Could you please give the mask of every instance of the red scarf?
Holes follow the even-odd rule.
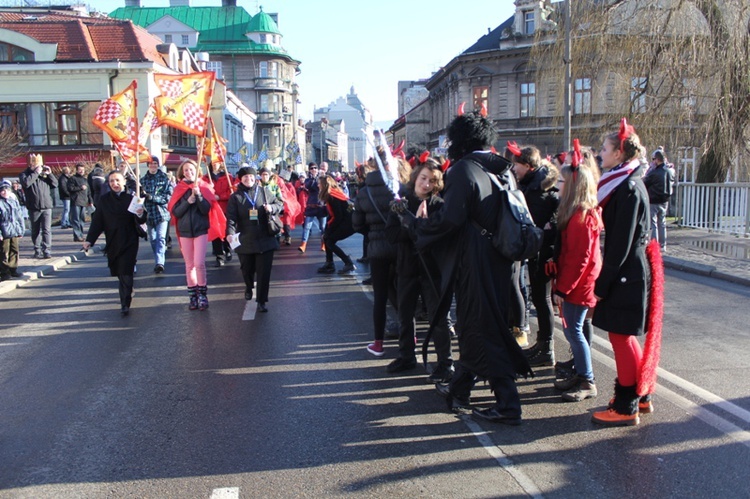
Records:
[[[330,197],[346,202],[349,200],[348,196],[342,191],[338,189],[330,189],[328,193]],[[335,217],[334,213],[332,209],[331,203],[327,203],[327,210],[329,214],[329,219],[328,217],[327,225],[331,225]]]
[[[210,185],[199,179],[195,182],[199,187],[202,197],[210,202],[208,240],[212,241],[216,239],[224,239],[226,232],[226,218],[216,199]],[[168,204],[168,209],[172,217],[172,222],[175,227],[176,235],[180,237],[179,231],[177,228],[177,219],[173,213],[174,206],[184,195],[189,190],[193,189],[193,184],[183,180],[176,185],[172,196]]]

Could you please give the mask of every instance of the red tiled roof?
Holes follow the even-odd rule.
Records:
[[[107,18],[93,18],[55,14],[35,15],[36,20],[21,19],[30,14],[0,12],[0,28],[18,32],[44,43],[57,43],[58,47],[56,61],[144,61],[148,60],[163,63],[165,58],[155,49],[163,41],[127,20],[118,20]]]

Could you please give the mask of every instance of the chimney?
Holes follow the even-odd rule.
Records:
[[[236,7],[236,0],[222,0],[222,7]]]
[[[140,2],[140,0],[125,0],[125,6],[128,7],[141,7]]]

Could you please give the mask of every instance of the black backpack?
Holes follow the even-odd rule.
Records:
[[[540,251],[543,240],[543,231],[535,225],[522,192],[516,188],[512,180],[505,185],[501,184],[497,176],[482,167],[483,171],[488,175],[494,185],[498,188],[501,205],[492,231],[484,228],[476,222],[472,221],[482,235],[490,239],[494,248],[504,257],[513,261],[522,261],[536,256]]]

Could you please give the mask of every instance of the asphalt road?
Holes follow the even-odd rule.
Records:
[[[420,369],[396,376],[385,373],[385,365],[396,355],[396,341],[388,341],[385,357],[378,359],[364,351],[372,331],[370,289],[360,284],[367,271],[361,265],[355,277],[321,276],[314,271],[324,260],[313,244],[306,255],[286,247],[276,253],[268,314],[258,314],[244,301],[238,262],[209,270],[210,310],[189,312],[179,253],[174,248],[165,275],[152,275],[148,245],[143,244],[131,316],[120,318],[116,286],[101,256],[83,259],[0,297],[4,327],[0,333],[0,497],[372,497],[750,497],[747,475],[750,459],[750,335],[747,329],[749,288],[668,270],[663,353],[654,414],[643,416],[639,427],[603,429],[590,423],[590,413],[608,403],[615,369],[606,336],[598,330],[593,361],[600,397],[577,404],[563,403],[552,387],[553,369],[539,369],[536,378],[520,381],[525,423],[520,427],[496,426],[449,413]],[[489,389],[479,386],[472,400],[479,406],[492,403]],[[346,243],[351,254],[360,256],[361,240],[358,235]],[[565,359],[567,348],[558,330],[557,355]]]

